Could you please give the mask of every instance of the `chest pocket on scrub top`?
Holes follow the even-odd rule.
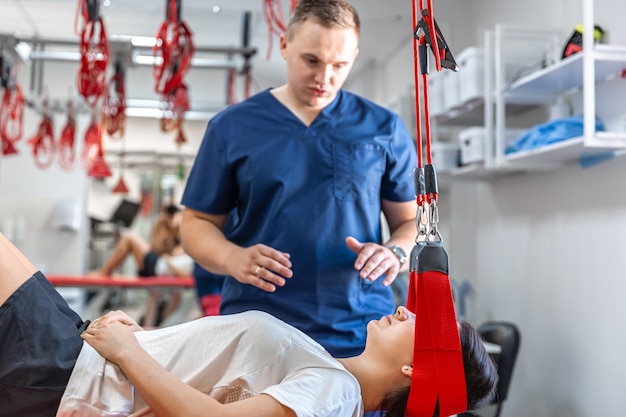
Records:
[[[385,165],[385,156],[383,147],[377,144],[367,143],[352,143],[348,144],[336,143],[333,148],[334,191],[335,197],[341,200],[353,201],[358,200],[370,203],[380,201],[380,185]]]

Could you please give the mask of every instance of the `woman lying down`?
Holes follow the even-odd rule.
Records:
[[[234,315],[207,317],[179,325],[145,332],[126,314],[116,311],[88,323],[74,313],[46,279],[21,252],[0,234],[0,413],[1,417],[94,416],[238,416],[247,417],[316,416],[349,417],[380,409],[387,410],[389,416],[403,417],[412,374],[414,315],[402,307],[394,314],[369,323],[366,348],[360,356],[342,359],[334,359],[318,344],[298,330],[264,313],[253,311]],[[497,379],[496,371],[476,331],[465,322],[459,326],[467,389],[468,409],[478,408],[491,401]]]

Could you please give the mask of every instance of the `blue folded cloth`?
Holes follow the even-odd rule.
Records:
[[[535,126],[529,130],[508,146],[505,150],[505,154],[509,154],[525,150],[534,149],[575,137],[584,135],[583,122],[583,114],[560,119],[556,119],[546,123]],[[596,117],[595,128],[596,131],[605,131],[604,124]]]

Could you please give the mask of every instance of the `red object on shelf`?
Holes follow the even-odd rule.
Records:
[[[117,183],[112,190],[113,193],[124,194],[128,194],[129,190],[122,176],[121,175]]]

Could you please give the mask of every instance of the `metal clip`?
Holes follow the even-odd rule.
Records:
[[[420,242],[424,242],[428,240],[428,214],[424,207],[420,205],[417,210],[416,220],[416,224],[418,233],[415,241],[416,243]]]
[[[439,219],[438,212],[438,208],[435,201],[433,200],[429,207],[428,219],[429,223],[429,232],[428,241],[435,241],[440,242],[442,241],[442,237],[438,229],[438,223]]]

